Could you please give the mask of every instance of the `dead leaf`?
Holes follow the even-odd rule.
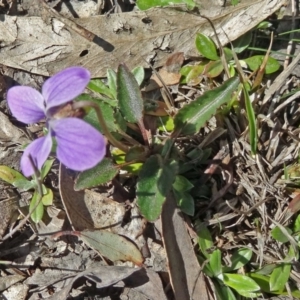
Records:
[[[179,52],[173,54],[169,56],[166,62],[162,68],[158,71],[159,77],[155,73],[151,76],[150,80],[152,80],[148,86],[147,85],[146,91],[148,91],[152,90],[156,88],[161,88],[163,85],[161,80],[163,80],[164,84],[167,85],[174,85],[179,83],[181,77],[180,70],[181,67],[184,61],[184,56],[183,52]]]
[[[129,222],[132,226],[130,231],[124,231],[121,226],[123,218],[125,213],[125,209],[123,205],[112,200],[104,197],[100,194],[89,190],[79,191],[74,191],[74,182],[72,178],[68,173],[67,169],[61,163],[60,168],[60,189],[61,197],[65,207],[68,217],[73,229],[79,230],[72,233],[78,232],[77,236],[85,243],[102,255],[113,261],[120,260],[127,261],[131,261],[138,265],[142,265],[143,258],[139,250],[132,242],[116,233],[122,233],[130,238],[136,239],[137,232],[141,233],[142,220],[139,217],[134,219],[135,222]],[[109,232],[104,230],[92,231],[90,230],[102,228],[115,232]],[[138,226],[134,225],[138,221]],[[142,245],[144,241],[140,241]]]
[[[139,266],[142,266],[144,260],[141,253],[138,249],[136,245],[132,242],[124,237],[104,230],[86,230],[84,231],[74,231],[69,233],[78,237],[87,245],[98,252],[103,256],[107,258],[112,261],[129,261]]]
[[[1,292],[5,290],[9,287],[23,280],[24,280],[25,277],[21,275],[10,275],[8,276],[0,277],[0,290]]]
[[[204,278],[198,261],[195,254],[191,239],[187,231],[182,212],[177,208],[176,201],[171,193],[167,198],[163,208],[161,219],[162,221],[163,240],[166,251],[169,267],[169,272],[173,289],[176,299],[185,300],[203,300],[210,299],[205,284]]]
[[[153,62],[155,67],[161,66],[169,52],[184,52],[186,56],[199,56],[194,45],[195,33],[200,32],[209,36],[213,36],[213,30],[206,20],[197,15],[172,9],[155,8],[144,12],[137,11],[129,13],[113,14],[109,16],[98,16],[76,20],[77,23],[97,36],[91,43],[76,33],[68,29],[60,22],[53,18],[49,24],[44,23],[40,17],[20,17],[1,15],[0,29],[1,39],[0,64],[42,75],[50,76],[64,68],[75,65],[82,65],[89,69],[93,77],[104,77],[108,68],[116,69],[120,62],[126,63],[129,68],[140,66],[146,66],[145,60],[149,62]],[[228,38],[234,40],[276,11],[287,1],[279,0],[268,1],[260,0],[252,3],[246,0],[236,6],[224,8],[223,12],[212,18],[222,45],[228,43]],[[120,24],[124,25],[125,30],[118,30]],[[205,11],[200,12],[205,15]]]
[[[79,278],[84,277],[90,279],[96,283],[97,288],[102,288],[114,285],[128,277],[132,274],[141,270],[140,268],[135,268],[112,266],[105,266],[95,263],[95,266],[91,267],[84,271],[79,273],[70,281],[68,285],[61,290],[56,293],[51,297],[47,299],[63,300],[67,299],[70,292],[74,284]]]
[[[5,142],[11,142],[23,144],[24,143],[28,143],[31,141],[25,136],[24,132],[19,129],[14,125],[12,124],[7,116],[1,112],[0,113],[0,141]]]
[[[288,207],[290,212],[293,214],[297,213],[300,209],[300,194],[299,194],[295,196],[289,204]]]
[[[144,299],[145,296],[147,299],[156,300],[167,300],[162,284],[160,277],[157,273],[150,269],[144,269],[136,272],[129,277],[125,280],[126,286],[133,287],[127,295],[127,299]]]
[[[1,294],[1,297],[4,299],[8,299],[21,300],[26,299],[26,298],[28,295],[28,287],[27,287],[21,283],[17,283],[9,288]]]
[[[74,191],[74,181],[68,173],[68,170],[61,163],[60,168],[60,173],[59,177],[60,183],[60,192],[62,200],[70,222],[74,230],[96,229],[108,229],[121,226],[125,210],[124,206],[111,199],[104,197],[100,194],[90,190],[80,191]]]
[[[104,229],[113,233],[125,236],[137,244],[140,250],[146,242],[142,234],[145,225],[145,221],[138,213],[134,206],[131,210],[131,214],[130,219],[127,224],[123,224],[123,218],[125,214],[125,206],[109,198],[104,197],[99,193],[90,190],[78,191],[74,191],[74,181],[65,166],[61,165],[59,178],[60,182],[60,193],[68,218],[73,229],[80,231],[88,229]]]
[[[149,105],[150,108],[145,111],[146,116],[147,115],[154,116],[166,116],[168,115],[167,110],[168,112],[168,108],[165,102],[159,101],[154,101],[148,100],[147,105]],[[151,86],[151,82],[144,91],[149,91],[155,89],[160,87],[155,83],[156,84],[152,87],[149,86]],[[156,122],[154,127],[154,130],[156,130]],[[149,125],[148,128],[151,128]],[[153,120],[154,121],[156,121],[156,119]],[[152,121],[151,119],[150,120]]]
[[[39,234],[49,234],[58,231],[62,230],[64,222],[66,215],[65,211],[64,211],[53,206],[47,206],[49,207],[45,207],[47,213],[45,213],[43,218],[39,223],[35,225]],[[44,221],[46,220],[47,222]]]
[[[17,218],[19,214],[17,213],[18,207],[18,202],[17,197],[12,197],[4,200],[0,200],[0,216],[1,220],[0,225],[0,240],[7,229],[7,228],[11,223],[14,218],[16,219]]]

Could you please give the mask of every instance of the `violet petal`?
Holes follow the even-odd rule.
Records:
[[[55,133],[57,144],[57,157],[64,165],[73,170],[79,171],[83,171],[91,168],[98,164],[103,158],[106,152],[106,142],[101,133],[89,124],[77,118],[68,118],[60,120],[52,121],[49,124]]]
[[[48,134],[44,137],[42,137],[35,140],[26,148],[22,156],[21,161],[21,169],[23,173],[26,177],[30,176],[34,174],[34,170],[31,163],[29,157],[30,154],[36,166],[40,171],[43,165],[50,153],[52,146],[52,138],[50,134]]]
[[[70,67],[60,72],[46,80],[42,88],[42,93],[47,103],[47,109],[64,104],[72,100],[82,93],[87,85],[90,79],[90,72],[84,68],[80,67]]]
[[[45,117],[45,109],[43,96],[39,92],[33,88],[25,86],[16,86],[9,89],[7,95],[7,99],[8,105],[13,115],[20,121],[27,124],[35,123],[39,121]]]

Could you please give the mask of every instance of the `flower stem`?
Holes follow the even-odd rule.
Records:
[[[125,145],[121,142],[116,139],[115,138],[111,133],[108,128],[105,122],[103,117],[102,112],[98,105],[92,101],[82,101],[74,102],[73,104],[73,108],[75,109],[87,107],[91,107],[95,109],[99,122],[104,134],[111,144],[126,153],[129,151],[129,147]]]
[[[140,146],[142,146],[142,144],[137,141],[133,138],[127,134],[127,133],[120,129],[118,129],[118,133],[126,140],[133,145]]]
[[[146,145],[148,146],[150,145],[148,136],[147,131],[144,124],[142,119],[138,121],[138,125],[142,134],[142,136]]]

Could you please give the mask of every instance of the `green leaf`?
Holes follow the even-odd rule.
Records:
[[[137,67],[132,70],[132,73],[134,76],[139,85],[140,86],[144,80],[145,76],[145,72],[143,67]]]
[[[148,158],[144,164],[140,172],[137,184],[137,203],[143,216],[149,221],[153,221],[157,219],[161,213],[163,203],[165,202],[165,198],[170,191],[171,187],[176,175],[176,170],[174,170],[175,166],[172,164],[163,164],[162,157],[155,155]]]
[[[49,172],[55,160],[56,159],[48,159],[44,164],[41,170],[41,176],[43,180]]]
[[[198,244],[201,251],[206,258],[209,258],[211,254],[210,254],[206,251],[210,249],[214,246],[213,242],[212,237],[209,230],[208,229],[204,224],[205,223],[197,223],[196,227],[196,231],[198,236]]]
[[[160,176],[158,178],[157,182],[157,186],[160,192],[166,197],[171,190],[172,189],[172,185],[175,179],[178,169],[178,165],[177,161],[173,160],[171,160],[167,161],[161,162],[161,168],[162,168]],[[161,156],[157,156],[160,158],[161,160]]]
[[[166,139],[164,144],[160,152],[160,155],[165,158],[170,156],[171,153],[174,148],[174,140],[170,139]]]
[[[206,260],[200,255],[197,256],[197,257],[200,265],[202,269],[204,274],[209,277],[212,278],[213,276],[213,272],[210,265],[207,260]]]
[[[294,287],[291,291],[292,296],[296,299],[300,299],[300,293],[299,289],[295,288]],[[285,292],[287,293],[281,293],[287,296],[289,296],[289,293]]]
[[[123,131],[126,127],[126,124],[124,129],[123,127],[125,125],[121,123],[116,121],[116,115],[114,111],[113,107],[104,102],[96,101],[94,100],[96,99],[89,99],[94,102],[98,105],[101,110],[102,114],[104,117],[106,125],[110,132],[114,132],[112,133],[118,132],[118,131],[120,127]],[[86,121],[97,129],[101,132],[104,133],[99,123],[99,121],[95,110],[93,109],[92,108],[84,118],[85,122]],[[119,125],[123,125],[122,127]]]
[[[42,198],[42,202],[44,206],[48,206],[53,204],[53,191],[51,189],[47,188],[45,188],[46,192],[46,194],[45,192]]]
[[[266,29],[274,26],[273,25],[271,22],[265,21],[263,21],[257,25],[256,28],[259,29]]]
[[[256,299],[261,296],[262,296],[262,293],[260,292],[254,292],[242,291],[238,291],[239,295],[240,295],[246,298]]]
[[[101,162],[94,167],[90,169],[80,173],[76,179],[74,188],[76,191],[97,186],[105,183],[113,179],[117,174],[119,170],[119,167],[113,164],[112,160],[109,158],[104,158]]]
[[[126,155],[124,152],[117,148],[114,148],[111,152],[112,155],[114,159],[118,165],[124,164],[126,163],[125,159]],[[129,165],[123,166],[118,166],[123,170],[125,170],[133,174],[138,175],[142,167],[143,163],[134,163]]]
[[[198,64],[192,67],[188,73],[187,73],[185,78],[187,79],[184,81],[190,85],[197,85],[201,82],[204,77],[204,74],[205,68],[208,62],[205,60],[203,61],[202,61]]]
[[[121,169],[126,171],[131,174],[135,175],[139,175],[140,172],[142,168],[143,164],[144,163],[133,163],[131,164],[126,166],[122,166]]]
[[[260,269],[256,271],[257,274],[266,275],[270,275],[276,266],[276,264],[274,263],[272,264],[267,264],[265,265]]]
[[[114,99],[117,99],[117,77],[116,72],[111,69],[107,69],[107,80],[108,86],[112,94]]]
[[[0,179],[14,186],[16,182],[20,182],[24,184],[29,182],[21,173],[9,167],[4,165],[0,165]]]
[[[214,251],[213,251],[211,255],[210,254],[209,263],[213,273],[214,277],[219,277],[220,274],[222,274],[221,256],[221,251],[218,249]]]
[[[294,223],[293,230],[295,232],[299,232],[300,230],[300,214],[298,214],[296,219]]]
[[[205,69],[204,74],[209,77],[212,78],[214,78],[220,75],[224,69],[223,64],[221,60],[215,60],[217,61],[212,61],[208,63],[205,67]]]
[[[102,81],[103,80],[97,79],[92,79],[89,83],[87,87],[88,88],[93,91],[99,94],[102,94],[107,96],[110,98],[115,99],[115,95],[114,92],[110,91],[112,90],[106,86]]]
[[[284,263],[277,265],[273,271],[270,277],[270,290],[273,291],[283,291],[288,280],[290,275],[291,269],[291,264],[287,263]]]
[[[278,226],[274,227],[271,231],[271,236],[276,240],[282,243],[285,243],[289,241],[288,237],[284,234]],[[291,234],[292,234],[292,230],[288,227],[285,227],[286,230]]]
[[[14,182],[14,186],[18,188],[23,191],[27,191],[35,187],[36,186],[36,182],[33,180],[30,181],[26,179],[25,180],[23,179],[19,179]]]
[[[248,48],[251,42],[252,38],[252,31],[248,31],[248,32],[244,34],[236,40],[233,43],[233,47],[236,54],[237,52],[237,54],[242,52]]]
[[[224,47],[223,49],[226,61],[227,62],[228,62],[233,58],[233,54],[231,49],[230,48]]]
[[[76,97],[75,101],[92,101],[96,103],[105,103],[113,107],[116,107],[117,105],[117,100],[115,99],[108,98],[101,96],[100,96],[96,98],[92,96],[89,94],[83,93],[85,94],[82,94],[77,97]],[[84,109],[88,112],[89,111],[93,109],[89,108]]]
[[[263,292],[271,293],[270,292],[270,288],[269,284],[270,278],[271,277],[267,276],[254,272],[252,273],[247,273],[247,276],[255,281],[260,287]]]
[[[215,280],[214,283],[217,299],[218,300],[225,300],[223,299],[230,300],[236,300],[236,298],[232,290],[227,286],[222,283],[218,283],[220,282],[217,280]]]
[[[231,77],[234,77],[236,74],[236,72],[234,67],[231,63],[229,66],[229,73]]]
[[[260,291],[260,287],[259,286],[254,280],[249,277],[245,275],[237,274],[224,273],[223,276],[223,280],[226,285],[234,289],[239,293],[242,294],[250,292],[256,292]]]
[[[284,263],[285,262],[289,263],[294,260],[299,260],[299,253],[298,249],[295,249],[297,248],[293,246],[295,245],[290,244],[289,247],[288,251],[284,259]]]
[[[242,267],[247,264],[250,260],[252,256],[252,250],[247,248],[240,248],[232,255],[231,260],[231,266],[229,267],[224,267],[223,272],[229,272],[233,270],[236,270]]]
[[[136,123],[142,120],[143,116],[143,101],[138,83],[132,73],[128,69],[124,64],[120,64],[118,68],[117,77],[117,97],[119,102],[120,110],[122,114],[127,121],[132,123]]]
[[[141,10],[146,10],[154,7],[158,7],[171,6],[175,4],[186,4],[189,9],[193,9],[195,6],[195,2],[192,0],[137,0],[136,3],[137,7]]]
[[[177,175],[173,184],[173,188],[177,191],[179,192],[183,192],[188,191],[194,187],[194,185],[187,179],[183,176],[179,175]]]
[[[80,232],[75,232],[78,237],[86,244],[90,247],[97,251],[103,256],[108,258],[109,260],[114,261],[120,260],[123,261],[130,261],[137,265],[142,265],[143,261],[142,255],[138,249],[135,244],[126,238],[113,233],[102,230],[97,230],[93,231],[88,230]]]
[[[130,162],[136,160],[144,161],[146,158],[147,152],[146,154],[146,149],[141,145],[134,145],[136,146],[132,146],[126,154],[125,157],[125,162]]]
[[[248,118],[249,126],[249,135],[251,150],[252,155],[255,155],[257,150],[257,141],[258,139],[257,134],[257,130],[255,114],[249,95],[247,88],[245,84],[243,84],[243,94],[244,92],[246,110]]]
[[[257,55],[244,59],[244,60],[252,71],[257,71],[255,70],[259,69],[262,64],[264,59],[264,55]],[[275,59],[272,57],[268,57],[268,58],[265,70],[265,74],[270,74],[275,72],[279,70],[280,66],[279,62]]]
[[[261,288],[262,291],[268,293],[277,294],[283,296],[288,296],[289,294],[286,290],[282,291],[270,291],[270,287],[269,282],[270,282],[270,278],[269,276],[265,276],[257,273],[248,273],[247,275],[258,283]],[[292,286],[290,286],[292,296],[296,298],[296,299],[300,298],[300,291],[296,288]]]
[[[172,117],[170,116],[162,116],[164,117],[159,117],[158,128],[160,131],[165,132],[165,131],[170,132],[174,130],[174,122]]]
[[[198,132],[203,125],[210,119],[212,115],[216,113],[217,108],[221,105],[229,101],[230,101],[232,93],[236,90],[239,84],[239,80],[237,76],[226,81],[223,85],[205,93],[194,101],[186,105],[179,111],[175,117],[174,122],[175,126],[175,130],[181,130],[181,134],[193,134]]]
[[[195,207],[194,198],[187,192],[179,192],[177,191],[173,188],[174,195],[178,205],[182,212],[183,212],[188,215],[193,216],[194,216],[195,212]]]
[[[207,160],[210,156],[212,152],[212,149],[210,148],[203,149],[198,147],[191,150],[191,151],[187,153],[187,157],[191,159],[191,162],[188,163],[191,164],[195,165],[200,164],[207,163]]]
[[[183,66],[180,70],[181,77],[180,82],[181,83],[183,84],[187,83],[187,78],[186,80],[187,75],[191,72],[191,70],[195,67],[190,65],[187,65]]]
[[[39,201],[40,196],[38,192],[36,191],[35,191],[32,198],[30,202],[29,210],[30,214],[32,211],[34,212],[31,214],[31,219],[36,223],[37,223],[43,218],[44,210],[43,202],[41,200],[39,203],[36,209],[33,211],[33,208],[36,206],[38,199]]]
[[[197,33],[195,41],[196,47],[200,54],[204,56],[206,58],[210,60],[217,60],[220,58],[217,52],[217,49],[215,44],[211,38],[207,36],[200,33]]]

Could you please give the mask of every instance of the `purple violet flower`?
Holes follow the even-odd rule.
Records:
[[[28,155],[31,155],[38,169],[41,169],[51,151],[52,145],[52,137],[55,137],[57,142],[57,157],[67,167],[77,171],[83,171],[93,167],[102,160],[105,155],[106,149],[106,143],[104,138],[101,133],[89,124],[82,120],[74,117],[60,118],[55,114],[61,106],[71,101],[83,92],[90,79],[90,75],[89,71],[81,67],[70,67],[58,73],[52,77],[46,80],[42,88],[42,93],[30,87],[24,86],[15,86],[8,90],[7,97],[8,105],[13,115],[20,121],[27,124],[35,123],[40,121],[45,118],[48,130],[48,134],[33,141],[25,150],[21,160],[21,168],[24,175],[29,176],[35,174]]]

